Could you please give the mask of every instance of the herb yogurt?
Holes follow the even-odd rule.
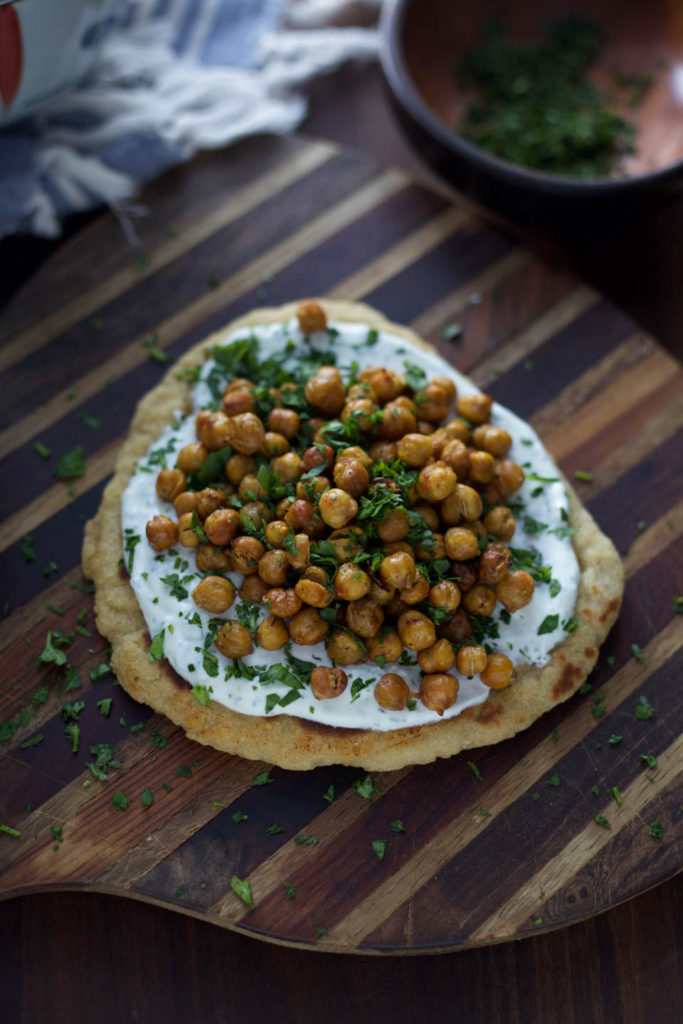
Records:
[[[374,698],[374,684],[386,670],[373,662],[347,666],[349,686],[333,700],[315,700],[308,683],[313,668],[330,663],[323,643],[305,647],[291,643],[279,651],[256,650],[237,662],[224,657],[212,643],[223,621],[237,618],[253,631],[268,610],[238,599],[227,612],[218,617],[197,606],[191,593],[203,577],[194,564],[193,550],[178,546],[159,554],[144,539],[146,521],[169,512],[169,504],[156,496],[155,477],[161,467],[174,465],[176,452],[195,439],[195,414],[216,401],[216,381],[221,379],[221,366],[211,359],[202,368],[193,390],[194,415],[177,417],[139,464],[122,498],[124,557],[134,591],[152,636],[150,659],[164,657],[189,684],[200,703],[215,701],[244,714],[261,716],[287,714],[333,726],[384,731],[446,720],[485,700],[490,690],[477,676],[471,679],[451,670],[461,684],[456,702],[441,715],[413,699],[403,711],[383,709]],[[535,432],[513,413],[494,402],[489,423],[506,429],[513,439],[508,456],[524,468],[526,479],[509,504],[513,507],[517,526],[509,545],[512,556],[511,568],[526,570],[536,582],[531,602],[510,615],[500,604],[490,617],[478,619],[484,635],[472,638],[508,655],[515,665],[545,665],[553,648],[578,624],[573,617],[580,571],[570,538],[575,528],[568,526],[568,502],[563,481]],[[335,364],[346,378],[370,366],[390,367],[401,373],[449,376],[461,395],[476,393],[477,388],[435,353],[407,345],[403,338],[359,323],[337,322],[312,335],[303,335],[295,318],[288,322],[234,331],[223,339],[225,346],[246,338],[257,339],[259,359],[281,356],[284,368],[292,368],[309,356]],[[387,666],[387,671],[397,671],[417,693],[422,675],[415,653],[404,650],[400,661]],[[228,574],[237,589],[244,578],[237,572]]]

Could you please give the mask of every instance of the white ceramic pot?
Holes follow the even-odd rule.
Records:
[[[0,0],[0,128],[29,114],[47,100],[81,80],[90,69],[104,38],[112,26],[112,14],[119,0]]]

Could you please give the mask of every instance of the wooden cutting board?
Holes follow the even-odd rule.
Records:
[[[681,795],[676,792],[681,751],[683,622],[673,599],[683,592],[681,465],[683,379],[679,365],[628,319],[589,288],[405,177],[316,141],[259,139],[177,169],[144,193],[148,216],[123,226],[139,232],[140,245],[131,249],[116,218],[106,215],[61,249],[35,276],[2,317],[0,440],[4,486],[0,498],[0,605],[2,609],[0,718],[0,896],[65,887],[115,893],[162,904],[253,936],[311,948],[356,952],[421,952],[482,945],[556,927],[606,909],[672,875],[680,866]],[[94,630],[92,600],[79,566],[83,524],[95,511],[136,402],[181,352],[244,310],[312,294],[367,300],[394,320],[413,325],[459,368],[537,427],[567,475],[574,480],[582,497],[624,556],[627,584],[623,610],[587,690],[513,740],[428,766],[374,775],[370,799],[355,788],[364,772],[338,767],[295,774],[194,745],[166,720],[130,700],[108,670],[106,645]],[[66,484],[55,475],[60,458],[81,445],[86,472]],[[232,876],[251,882],[255,905],[251,910],[231,891]],[[107,780],[96,779],[89,766],[111,744]],[[384,859],[377,858],[375,840],[386,840]]]

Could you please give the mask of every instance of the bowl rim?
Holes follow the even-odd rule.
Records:
[[[539,190],[561,196],[612,194],[650,187],[680,174],[683,169],[683,159],[663,167],[621,178],[606,176],[583,178],[537,170],[502,158],[466,140],[456,130],[450,130],[422,98],[413,81],[404,58],[402,43],[402,31],[408,5],[412,0],[386,0],[382,5],[378,29],[380,38],[379,56],[381,68],[395,98],[421,127],[437,139],[440,144],[455,157],[472,165],[479,171],[496,176],[508,184],[522,186],[534,191]]]

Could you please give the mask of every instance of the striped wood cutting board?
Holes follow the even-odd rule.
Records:
[[[404,177],[316,141],[262,139],[178,169],[148,190],[139,250],[129,249],[113,216],[96,221],[41,270],[2,318],[0,441],[3,473],[0,543],[3,597],[0,774],[0,895],[47,888],[77,888],[122,894],[159,903],[254,936],[315,948],[381,952],[453,949],[517,937],[596,913],[668,877],[679,867],[680,794],[675,793],[680,754],[683,619],[674,612],[674,595],[682,592],[680,453],[683,394],[680,367],[627,318],[589,289]],[[83,522],[94,513],[137,400],[161,375],[160,352],[175,356],[250,307],[311,294],[366,300],[395,320],[411,324],[477,382],[536,426],[568,475],[589,471],[594,481],[576,484],[586,503],[623,553],[628,581],[623,612],[600,657],[590,693],[575,698],[511,741],[432,765],[373,776],[375,795],[367,800],[353,785],[364,773],[343,767],[296,773],[273,769],[262,786],[253,783],[268,768],[193,744],[166,721],[130,700],[106,670],[106,644],[94,633],[92,607],[79,566]],[[57,459],[79,444],[85,450],[86,472],[68,485],[54,477]],[[92,778],[90,747],[104,742],[115,746],[108,782]],[[63,632],[65,666],[38,665],[48,630]],[[251,910],[231,891],[231,877],[250,881],[256,906]],[[457,321],[463,328],[458,340],[443,341],[443,328]],[[79,750],[66,732],[70,720],[80,726]],[[126,810],[113,805],[118,790],[130,800]],[[371,844],[387,840],[382,861]]]

